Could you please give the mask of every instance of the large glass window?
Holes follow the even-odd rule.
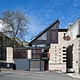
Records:
[[[47,40],[47,32],[43,34],[43,35],[38,38],[38,40]]]

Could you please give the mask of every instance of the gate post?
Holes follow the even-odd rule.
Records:
[[[28,59],[31,59],[32,57],[32,50],[28,50]]]
[[[13,48],[11,47],[7,47],[6,50],[6,61],[9,63],[14,63],[13,58]]]

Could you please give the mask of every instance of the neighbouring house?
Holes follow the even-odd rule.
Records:
[[[0,68],[13,68],[14,64],[13,57],[13,39],[8,37],[9,36],[7,36],[2,32],[0,32]],[[20,46],[18,42],[16,40],[15,42],[15,46],[18,47]]]
[[[66,51],[67,55],[66,53],[67,58],[66,56],[67,61],[66,59],[66,64],[67,72],[72,71],[76,73],[80,73],[80,18],[77,18],[77,19],[74,24],[71,24],[71,22],[68,26],[68,30],[66,34],[65,35],[65,40],[67,40],[67,42],[66,47],[67,45]]]

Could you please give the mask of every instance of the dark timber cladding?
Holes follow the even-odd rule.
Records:
[[[60,23],[58,19],[56,21],[44,30],[37,35],[29,44],[29,45],[36,44],[44,44],[57,43],[58,41],[58,35],[59,23]],[[53,37],[53,35],[54,35],[54,36]]]

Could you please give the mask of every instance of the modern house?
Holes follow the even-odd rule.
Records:
[[[35,59],[37,62],[37,59],[41,61],[43,61],[44,68],[43,66],[44,71],[49,70],[63,70],[61,71],[66,72],[66,59],[65,61],[66,57],[66,50],[64,36],[67,31],[67,29],[59,29],[59,23],[60,23],[58,19],[56,21],[40,33],[29,43],[29,47],[30,46],[34,49],[30,49],[32,50],[28,53],[31,54],[31,60],[35,62],[33,63],[36,64]],[[36,68],[35,69],[33,64],[34,71]],[[42,68],[41,66],[40,68]]]
[[[60,24],[59,20],[57,20],[47,28],[35,37],[29,44],[30,47],[31,45],[31,49],[28,50],[29,59],[32,61],[30,65],[31,66],[30,68],[31,70],[35,70],[37,68],[40,68],[40,70],[45,70],[43,71],[50,70],[58,70],[64,72],[72,72],[79,73],[80,71],[80,53],[79,55],[80,51],[80,37],[79,39],[80,35],[80,19],[79,17],[73,25],[71,24],[69,24],[67,29],[59,29],[59,22]],[[40,62],[43,61],[42,63],[38,64],[37,65],[37,62],[35,61],[40,60]],[[38,65],[39,65],[41,66],[39,67]],[[43,68],[42,66],[43,64]]]

